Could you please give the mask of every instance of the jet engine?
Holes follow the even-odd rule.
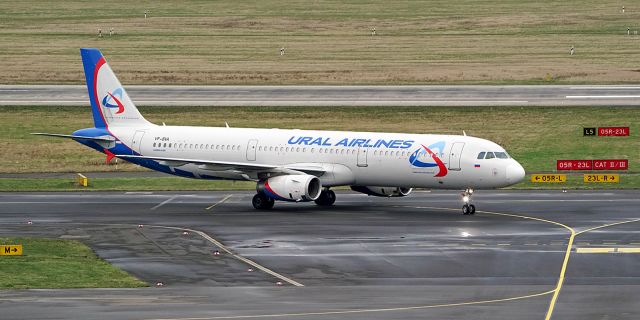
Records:
[[[402,197],[406,196],[410,194],[413,188],[395,187],[391,187],[369,186],[351,186],[351,190],[358,192],[363,193],[374,196],[385,197]]]
[[[287,201],[311,201],[315,200],[320,196],[322,185],[319,179],[315,176],[302,174],[303,175],[284,175],[272,177],[262,181],[257,184],[257,191],[264,194],[273,199]]]

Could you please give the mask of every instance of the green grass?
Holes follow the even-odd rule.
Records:
[[[508,188],[509,189],[579,189],[588,190],[611,189],[640,189],[640,175],[636,174],[630,175],[620,174],[620,183],[584,183],[582,174],[567,174],[567,181],[563,183],[531,183],[531,174],[528,174],[522,182]]]
[[[88,187],[78,186],[74,180],[69,178],[47,178],[43,179],[27,178],[0,178],[0,192],[19,191],[178,191],[182,190],[205,191],[218,191],[235,190],[248,191],[255,190],[255,183],[251,182],[217,181],[197,180],[177,177],[157,178],[90,178]],[[565,188],[574,189],[640,189],[640,174],[626,175],[622,174],[620,183],[583,183],[582,175],[569,175],[566,183],[530,183],[530,174],[519,184],[509,187],[509,189],[561,189]],[[338,188],[338,190],[346,190],[349,188]]]
[[[640,75],[632,61],[640,61],[639,36],[626,36],[627,27],[640,31],[640,9],[628,4],[626,13],[622,15],[620,1],[573,0],[559,1],[548,0],[527,2],[517,0],[493,1],[462,0],[334,1],[311,2],[302,0],[282,1],[271,0],[253,1],[111,1],[107,11],[103,3],[80,1],[40,1],[26,0],[3,4],[0,16],[0,83],[80,83],[84,81],[78,47],[100,47],[124,84],[319,84],[500,83],[638,83]],[[576,56],[569,56],[569,47],[576,46]],[[96,37],[99,27],[106,34],[103,38]],[[281,47],[287,47],[286,56],[278,55]],[[106,33],[113,27],[117,34],[111,37]],[[371,27],[376,27],[377,36],[370,36]],[[149,19],[144,20],[144,10],[150,11]]]
[[[69,240],[56,240],[32,238],[0,238],[0,244],[23,244],[23,256],[0,256],[0,288],[22,289],[43,288],[118,288],[141,287],[146,286],[145,283],[116,268],[98,257],[86,246],[80,242]]]
[[[189,190],[207,190],[211,191],[220,190],[255,190],[255,183],[251,182],[237,181],[221,181],[201,180],[167,176],[169,177],[139,178],[89,178],[89,187],[83,187],[79,186],[74,179],[56,178],[46,178],[42,179],[34,178],[4,178],[0,179],[0,192],[5,191],[118,191],[143,190],[162,190],[166,191]]]

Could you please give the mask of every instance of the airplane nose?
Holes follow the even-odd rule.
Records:
[[[507,167],[506,172],[506,177],[509,182],[514,183],[520,182],[524,177],[525,175],[525,171],[524,169],[519,163],[515,162]]]

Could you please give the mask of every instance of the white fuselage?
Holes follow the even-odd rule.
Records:
[[[206,160],[275,165],[286,167],[294,165],[320,169],[326,173],[319,177],[323,186],[349,185],[415,187],[453,189],[466,188],[494,188],[507,186],[519,182],[524,175],[524,171],[518,162],[511,158],[477,159],[481,152],[506,152],[502,147],[490,141],[474,137],[454,135],[408,134],[388,133],[236,128],[216,127],[160,126],[151,125],[143,127],[110,127],[111,132],[123,143],[139,154],[150,157]],[[261,179],[227,167],[186,164],[179,166],[173,164],[172,168],[192,174],[194,178],[256,180]]]

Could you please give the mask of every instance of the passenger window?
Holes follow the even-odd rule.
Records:
[[[487,152],[485,159],[491,159],[495,158],[494,153],[492,152]]]
[[[477,158],[478,159],[484,159],[486,152],[480,152]]]

